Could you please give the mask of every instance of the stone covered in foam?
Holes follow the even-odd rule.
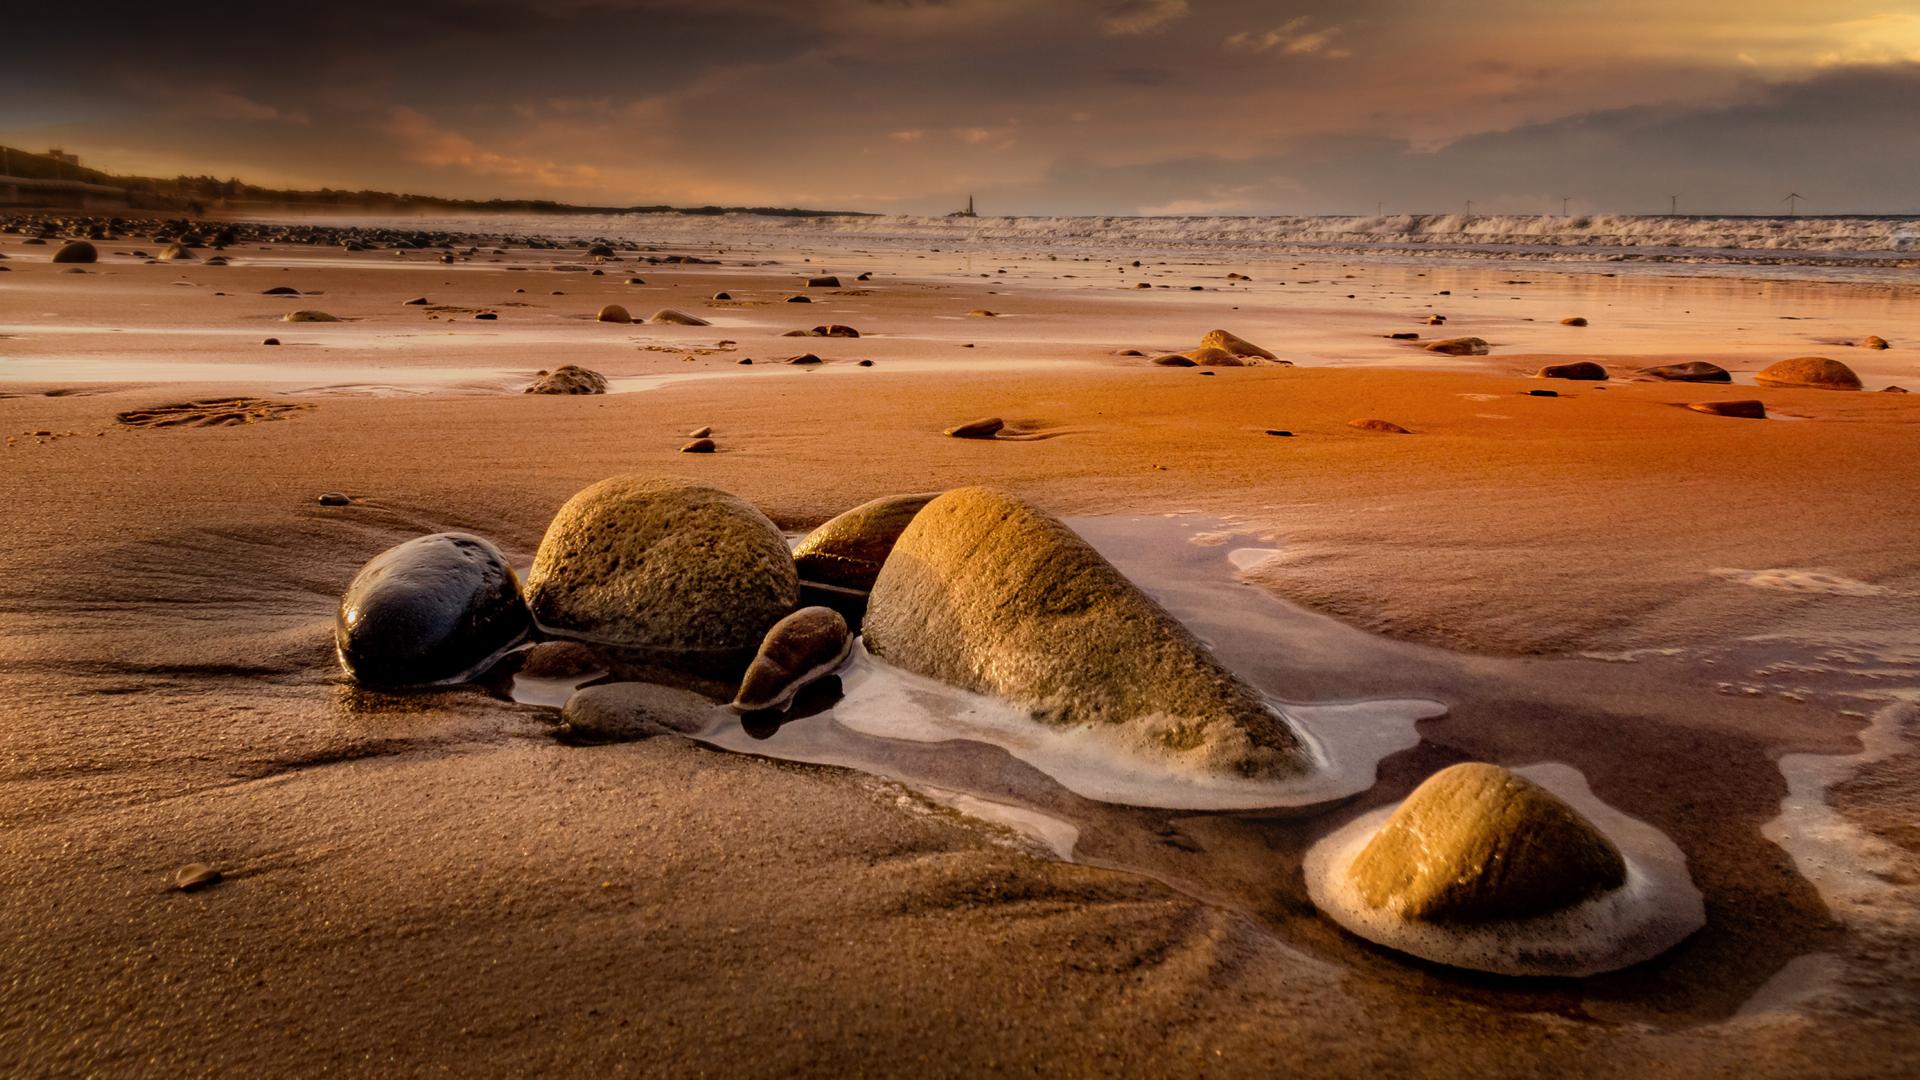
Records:
[[[1398,806],[1364,815],[1315,844],[1303,863],[1313,903],[1346,929],[1375,942],[1441,964],[1508,975],[1584,976],[1631,966],[1668,950],[1704,924],[1704,906],[1679,849],[1657,830],[1617,812],[1594,797],[1577,771],[1556,765],[1530,767],[1525,776],[1497,766],[1477,763],[1455,766],[1434,775]]]

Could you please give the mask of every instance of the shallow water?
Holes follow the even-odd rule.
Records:
[[[1218,520],[1171,516],[1073,519],[1076,530],[1201,637],[1229,667],[1274,698],[1323,747],[1346,748],[1348,772],[1340,783],[1257,810],[1153,808],[1152,801],[1193,805],[1194,787],[1162,774],[1150,791],[1103,791],[1086,763],[1044,753],[978,714],[1008,707],[931,684],[864,657],[804,695],[781,720],[722,720],[697,738],[728,751],[853,768],[902,783],[942,807],[985,821],[1041,854],[1143,875],[1212,904],[1246,913],[1306,954],[1375,976],[1528,1010],[1562,1011],[1668,1027],[1708,1023],[1833,989],[1842,936],[1819,912],[1822,900],[1843,909],[1846,897],[1796,863],[1801,856],[1762,822],[1782,811],[1762,794],[1771,783],[1787,791],[1790,807],[1820,803],[1804,776],[1816,770],[1827,784],[1853,770],[1853,759],[1804,754],[1776,764],[1743,734],[1648,726],[1600,706],[1584,713],[1566,700],[1607,696],[1608,682],[1670,683],[1677,693],[1700,694],[1706,677],[1737,666],[1792,665],[1812,655],[1807,642],[1755,641],[1710,657],[1672,648],[1557,661],[1472,657],[1380,638],[1275,598],[1239,579],[1240,569],[1272,556],[1271,540]],[[1483,976],[1433,965],[1356,940],[1313,908],[1299,870],[1311,846],[1352,819],[1386,807],[1439,767],[1471,758],[1547,771],[1600,815],[1622,818],[1654,847],[1685,857],[1681,870],[1707,898],[1708,926],[1665,955],[1617,973],[1580,980]],[[1794,695],[1765,693],[1767,700],[1845,702],[1883,689],[1849,653]],[[1720,790],[1758,795],[1702,818],[1694,809],[1707,775]],[[1891,660],[1897,681],[1920,686],[1920,668]],[[1755,893],[1748,882],[1782,874],[1795,883]],[[1497,741],[1464,754],[1449,743]]]

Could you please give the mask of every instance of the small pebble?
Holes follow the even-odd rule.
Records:
[[[191,892],[209,887],[222,880],[221,872],[204,863],[189,863],[176,870],[173,880],[175,889],[185,892]]]

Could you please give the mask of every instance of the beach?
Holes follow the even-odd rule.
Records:
[[[170,262],[136,222],[73,275],[22,234],[0,235],[1,685],[15,704],[0,740],[6,1031],[0,1050],[11,1074],[273,1070],[507,1073],[578,1067],[648,1073],[1038,1072],[1161,1075],[1327,1072],[1890,1075],[1920,1050],[1920,839],[1914,832],[1920,669],[1920,417],[1920,381],[1920,290],[1895,267],[1615,264],[1320,251],[1126,250],[1121,243],[845,238],[743,223],[634,225],[597,258],[562,224],[539,222],[554,248],[422,219],[460,238],[396,251],[246,239]],[[1354,703],[1399,701],[1410,734],[1351,795],[1287,809],[1198,812],[1101,803],[995,745],[888,740],[843,729],[829,705],[765,738],[731,732],[580,747],[554,739],[556,712],[493,684],[389,695],[352,686],[334,656],[335,609],[359,566],[394,543],[450,529],[486,536],[524,574],[556,509],[590,483],[636,472],[733,492],[795,536],[870,498],[989,484],[1060,516],[1256,687],[1314,717]],[[1706,903],[1706,926],[1659,959],[1591,979],[1505,980],[1411,959],[1348,934],[1314,910],[1299,869],[1310,844],[1458,761],[1570,765],[1600,799],[1672,838]],[[1865,384],[1857,393],[1755,385],[1768,364],[1810,354],[1842,360]],[[1154,365],[1221,327],[1291,362],[1207,368]],[[522,394],[562,363],[605,374],[606,395]],[[1724,385],[1634,377],[1637,369],[1690,360],[1726,368]],[[1704,414],[1690,403],[1763,400],[1768,420]],[[1539,367],[1598,361],[1606,382],[1536,378]],[[1002,438],[949,439],[945,429],[999,416]],[[1423,344],[1470,334],[1487,354],[1444,357]],[[172,888],[186,863],[218,868],[215,888]],[[838,323],[859,337],[785,337]],[[597,322],[610,303],[647,322]],[[716,452],[681,453],[703,427]],[[670,308],[709,325],[658,324]]]

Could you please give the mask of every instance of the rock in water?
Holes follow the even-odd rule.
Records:
[[[793,550],[796,567],[801,580],[864,592],[870,591],[884,563],[901,535],[921,509],[938,496],[934,494],[917,494],[886,497],[865,503],[835,517],[815,529]]]
[[[550,395],[581,395],[604,394],[608,388],[607,378],[600,373],[574,365],[563,365],[550,372],[543,373],[525,389],[524,393]]]
[[[987,417],[961,424],[947,430],[943,433],[949,437],[968,439],[992,439],[1004,428],[1004,421],[997,417]]]
[[[1639,369],[1638,374],[1667,381],[1731,383],[1731,375],[1727,370],[1710,362],[1698,361],[1690,361],[1675,364],[1661,365]]]
[[[1444,769],[1423,782],[1393,813],[1347,869],[1362,899],[1372,907],[1386,909],[1408,919],[1431,921],[1476,921],[1523,918],[1565,908],[1624,884],[1627,870],[1618,848],[1578,812],[1544,788],[1502,767],[1483,763],[1465,763]]]
[[[519,674],[539,678],[562,678],[582,676],[606,669],[597,656],[588,646],[572,641],[547,641],[534,645],[523,654]]]
[[[97,262],[98,254],[96,247],[88,241],[74,241],[65,245],[53,255],[51,262],[61,264],[91,264]]]
[[[353,579],[339,605],[334,638],[342,667],[361,685],[379,688],[400,688],[457,682],[477,675],[527,635],[531,621],[514,572],[498,549],[482,538],[465,533],[440,533],[417,538],[385,551],[365,565]]]
[[[669,324],[693,326],[707,326],[711,324],[706,320],[675,309],[661,309],[652,316],[651,322],[658,324]]]
[[[631,475],[604,480],[573,496],[555,516],[537,553],[527,585],[528,600],[538,625],[552,634],[591,643],[618,670],[730,694],[769,628],[797,605],[799,585],[791,554],[779,530],[753,506],[726,492],[673,480]]]
[[[633,319],[627,309],[617,304],[607,304],[600,309],[596,316],[596,321],[606,323],[631,323]]]
[[[558,734],[570,741],[592,743],[633,741],[663,734],[691,734],[699,731],[720,715],[717,705],[697,694],[667,686],[635,682],[596,684],[574,692],[563,706]]]
[[[1267,360],[1277,360],[1275,354],[1222,329],[1214,329],[1202,337],[1200,344],[1202,348],[1217,348],[1239,357],[1255,357]]]
[[[1686,405],[1689,410],[1712,415],[1743,418],[1766,419],[1766,413],[1763,401],[1754,399],[1742,400],[1697,402]]]
[[[1609,374],[1603,365],[1586,360],[1545,366],[1538,371],[1538,377],[1580,381],[1609,381]]]
[[[1428,351],[1453,356],[1468,356],[1487,355],[1489,351],[1488,343],[1483,339],[1476,337],[1461,337],[1430,342],[1423,347]]]
[[[1029,709],[1041,725],[1094,728],[1157,760],[1224,776],[1279,779],[1298,776],[1312,768],[1312,754],[1301,738],[1258,692],[1228,672],[1189,632],[1062,523],[1012,496],[989,488],[971,487],[948,492],[927,504],[905,529],[874,583],[864,626],[867,647],[894,665],[976,692],[999,695]]]
[[[1754,381],[1763,386],[1793,388],[1812,388],[1836,390],[1861,390],[1863,385],[1856,373],[1844,363],[1824,357],[1810,356],[1780,361],[1757,373]]]
[[[780,620],[769,631],[747,671],[730,707],[743,713],[785,708],[799,690],[833,672],[851,654],[852,636],[845,618],[829,607],[806,607]]]

